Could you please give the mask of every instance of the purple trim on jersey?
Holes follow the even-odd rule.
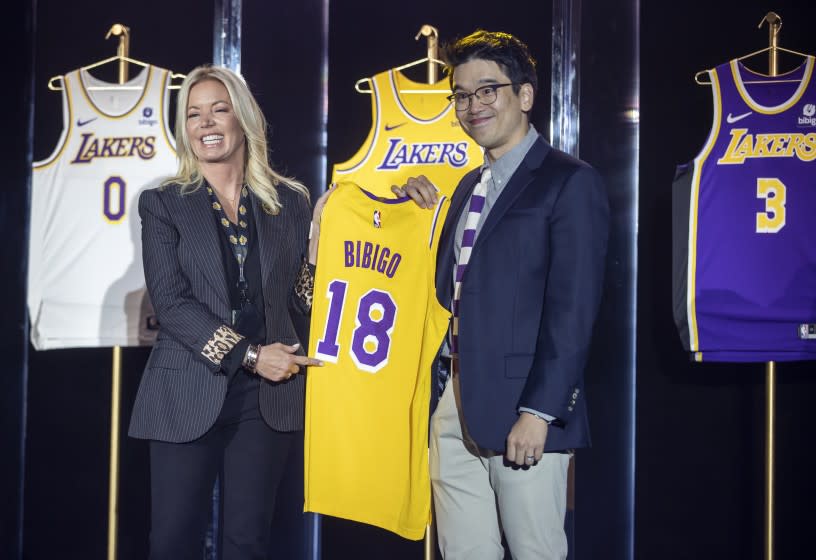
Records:
[[[402,111],[410,118],[419,123],[426,124],[432,123],[438,120],[446,114],[450,109],[452,104],[448,104],[439,114],[427,119],[420,118],[413,114],[408,109],[403,103],[399,93],[399,89],[397,86],[395,78],[396,70],[390,70],[389,75],[390,83],[395,100]]]
[[[447,197],[441,196],[437,204],[434,215],[431,225],[429,239],[429,247],[432,247],[433,243],[434,236],[439,220],[440,211]]]
[[[405,196],[396,198],[390,198],[380,197],[366,190],[359,186],[360,191],[371,199],[381,203],[390,204],[397,204],[406,202],[412,200],[409,196]]]

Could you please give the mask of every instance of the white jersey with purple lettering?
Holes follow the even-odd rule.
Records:
[[[816,201],[816,82],[813,78],[814,58],[809,56],[801,66],[785,75],[770,77],[752,72],[736,59],[709,71],[714,101],[714,121],[707,143],[692,164],[680,169],[674,184],[674,298],[675,320],[685,346],[695,360],[758,362],[816,359],[816,243],[812,240]]]
[[[342,183],[329,198],[322,215],[313,304],[309,355],[323,360],[325,366],[308,368],[305,428],[305,510],[349,519],[382,527],[410,539],[421,539],[430,518],[430,483],[428,469],[428,411],[432,381],[431,365],[444,338],[450,314],[437,300],[434,282],[437,244],[449,203],[444,195],[433,210],[419,208],[411,199],[379,198],[351,183]]]
[[[133,79],[122,85],[103,82],[81,68],[63,76],[63,130],[57,146],[48,158],[33,164],[31,223],[29,247],[28,305],[31,321],[31,339],[35,349],[151,344],[155,331],[150,328],[154,320],[145,287],[141,255],[140,225],[136,205],[140,192],[174,173],[178,167],[175,148],[167,123],[169,71],[148,65]]]
[[[367,138],[356,154],[347,161],[333,165],[332,182],[350,181],[370,188],[372,193],[379,196],[391,196],[390,185],[402,185],[410,177],[425,175],[445,196],[450,196],[464,173],[483,162],[483,151],[462,129],[456,117],[453,105],[445,98],[449,91],[447,80],[436,84],[425,84],[412,81],[397,70],[389,70],[370,77],[372,101],[372,126]]]

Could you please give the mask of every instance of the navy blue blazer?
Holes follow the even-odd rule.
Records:
[[[469,434],[481,448],[504,452],[508,433],[518,418],[518,407],[526,407],[556,416],[557,421],[550,426],[544,451],[557,451],[589,446],[590,442],[584,384],[584,371],[602,291],[609,222],[608,198],[599,174],[587,164],[551,147],[543,138],[539,137],[507,184],[488,215],[477,238],[461,287],[459,340],[461,412]],[[477,168],[466,175],[456,188],[443,229],[438,252],[436,287],[440,303],[451,305],[454,258],[454,239],[457,222],[480,176]]]
[[[218,232],[209,196],[203,187],[183,196],[176,184],[163,188],[146,190],[139,197],[139,212],[142,219],[143,260],[147,286],[160,325],[157,338],[145,368],[137,394],[129,430],[129,436],[172,442],[186,442],[200,437],[213,425],[222,407],[228,386],[228,379],[211,350],[222,325],[229,325],[231,306]],[[259,200],[251,194],[251,204],[258,236],[267,342],[298,343],[295,319],[309,311],[298,307],[293,289],[305,255],[311,212],[307,198],[281,185],[277,190],[282,207],[278,215],[270,215],[264,211]],[[277,431],[299,430],[303,428],[305,384],[304,375],[298,375],[280,384],[261,379],[259,406],[265,422]]]

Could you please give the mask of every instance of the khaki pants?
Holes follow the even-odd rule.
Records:
[[[431,421],[430,470],[440,548],[445,560],[503,560],[504,554],[501,539],[503,531],[514,560],[564,560],[567,555],[567,541],[564,529],[569,453],[545,453],[537,464],[524,468],[505,466],[502,455],[478,447],[462,429],[458,375],[454,375],[446,387]]]

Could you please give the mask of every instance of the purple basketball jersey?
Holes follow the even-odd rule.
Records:
[[[816,359],[816,340],[800,338],[800,325],[816,322],[816,241],[812,238],[816,225],[816,85],[813,80],[814,58],[808,56],[804,64],[792,72],[773,78],[754,73],[735,60],[709,71],[714,101],[713,127],[705,146],[692,164],[680,169],[674,183],[674,298],[675,320],[687,350],[698,360],[756,362]]]

